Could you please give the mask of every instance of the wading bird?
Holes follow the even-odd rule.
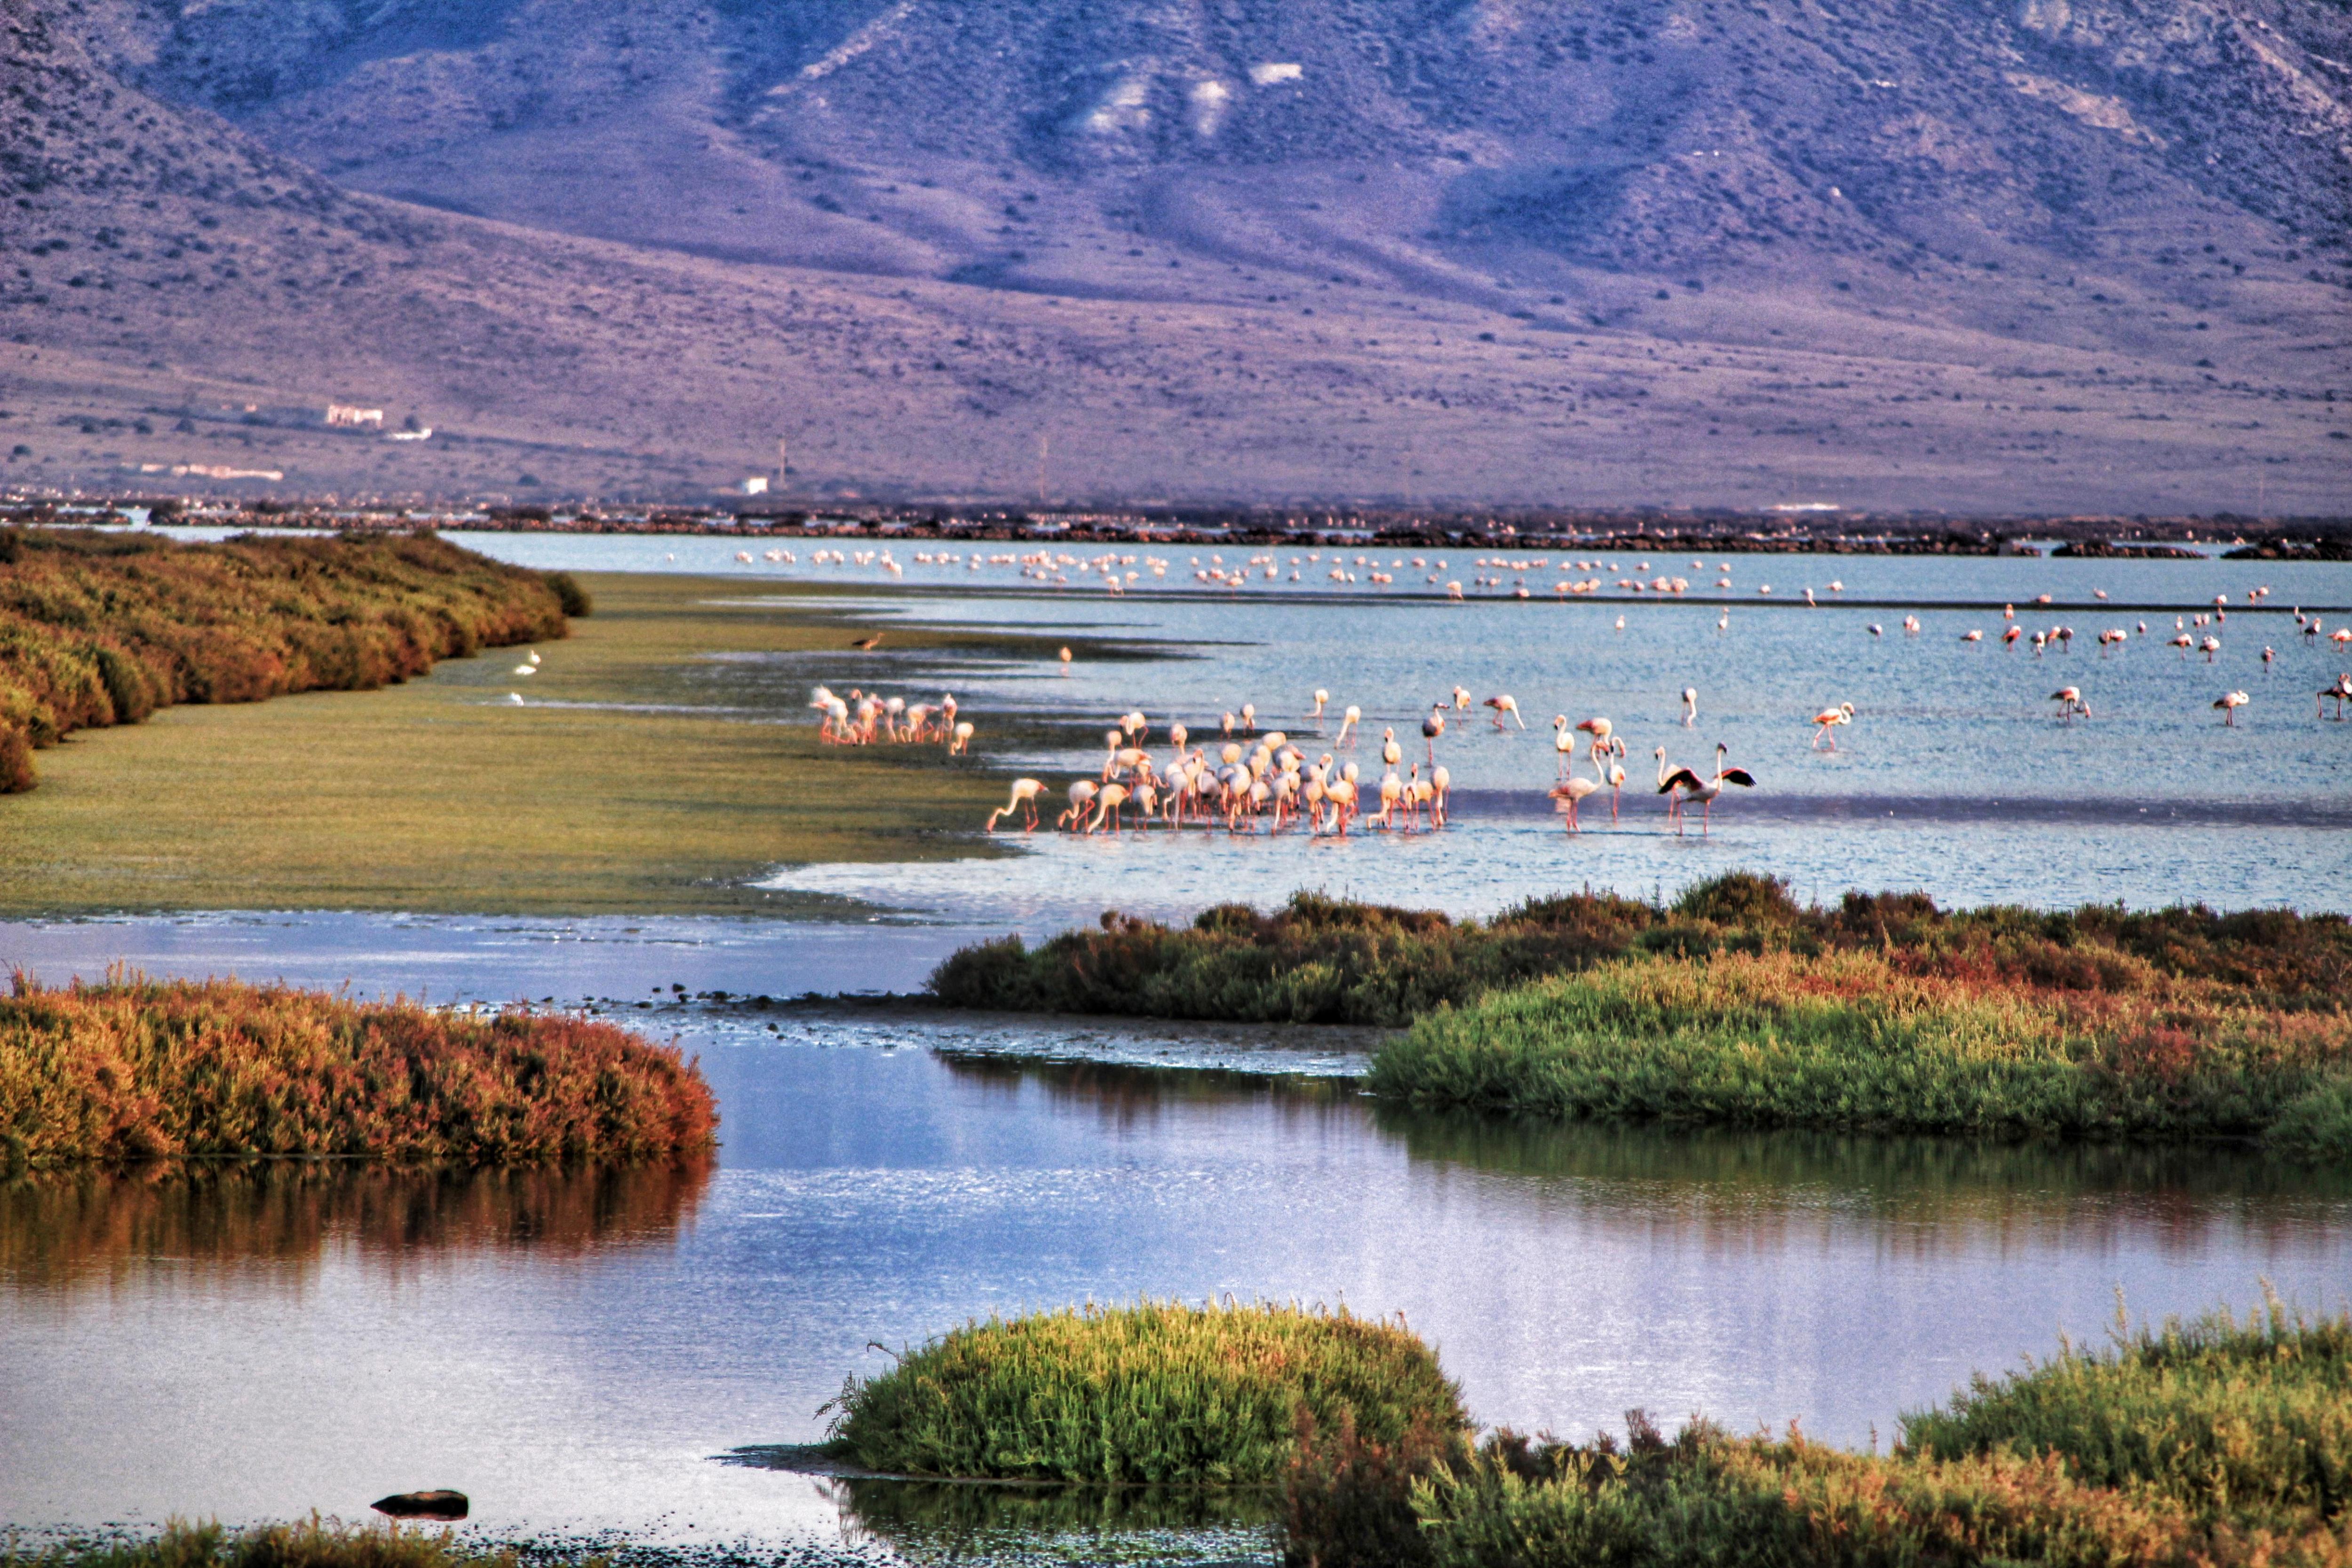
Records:
[[[1067,790],[1068,808],[1057,816],[1056,827],[1070,829],[1083,823],[1087,811],[1092,807],[1100,787],[1095,781],[1083,779],[1072,782]]]
[[[1573,760],[1578,742],[1566,717],[1557,714],[1553,723],[1555,749],[1559,763],[1557,777],[1564,781],[1573,772]]]
[[[887,633],[878,631],[867,637],[853,640],[849,646],[858,651],[872,651],[880,644]]]
[[[1507,694],[1499,694],[1485,700],[1484,705],[1493,710],[1495,727],[1499,730],[1504,728],[1504,717],[1507,712],[1523,731],[1527,728],[1521,716],[1515,698]]]
[[[1040,780],[1024,777],[1013,781],[1010,798],[1006,806],[990,813],[983,831],[992,832],[996,823],[1001,817],[1011,815],[1017,809],[1025,810],[1024,832],[1033,831],[1037,823],[1037,798],[1045,787]]]
[[[1580,802],[1602,787],[1597,780],[1581,777],[1575,773],[1572,749],[1565,754],[1569,771],[1549,793],[1555,804],[1555,809],[1563,818],[1564,830],[1571,835],[1580,832],[1579,808]]]
[[[2234,727],[2234,711],[2251,701],[2250,694],[2242,690],[2231,690],[2210,704],[2215,709],[2225,712],[2225,725]]]
[[[1686,728],[1695,726],[1697,694],[1695,688],[1685,687],[1681,695],[1683,707],[1682,724]]]
[[[1856,712],[1852,702],[1843,702],[1836,706],[1826,709],[1813,716],[1811,721],[1818,727],[1812,741],[1813,749],[1818,749],[1822,740],[1827,737],[1830,750],[1836,751],[1837,743],[1833,731],[1835,728],[1851,723]]]
[[[2352,672],[2340,673],[2333,686],[2321,689],[2317,693],[2318,702],[2315,706],[2315,717],[2319,707],[2332,700],[2336,706],[2335,720],[2340,721],[2345,718],[2344,707],[2347,700],[2352,700]]]
[[[1444,734],[1446,724],[1446,720],[1444,704],[1433,702],[1431,712],[1422,721],[1421,729],[1425,740],[1430,764],[1434,767],[1433,741]]]
[[[2087,720],[2091,716],[2091,711],[2078,687],[2068,686],[2053,692],[2048,700],[2060,703],[2058,716],[2062,721],[2071,721],[2076,715]]]
[[[1361,721],[1361,709],[1356,705],[1350,705],[1343,710],[1342,724],[1334,741],[1335,745],[1349,745],[1351,732]]]
[[[1703,805],[1703,837],[1711,825],[1711,805],[1727,784],[1753,788],[1755,780],[1746,770],[1723,766],[1728,745],[1719,742],[1716,750],[1717,769],[1712,779],[1703,779],[1689,768],[1676,768],[1660,785],[1660,794],[1673,792],[1677,805],[1675,814],[1678,833],[1684,831],[1685,824],[1680,804],[1695,800]]]
[[[975,732],[975,726],[970,721],[962,721],[955,724],[950,733],[949,755],[967,754]]]

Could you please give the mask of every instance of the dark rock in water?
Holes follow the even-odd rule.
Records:
[[[375,1510],[394,1518],[412,1518],[439,1521],[457,1521],[467,1518],[470,1500],[464,1493],[447,1489],[395,1494],[377,1500],[372,1506]]]

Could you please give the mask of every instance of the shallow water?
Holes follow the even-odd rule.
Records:
[[[1686,558],[1649,563],[1700,582],[1687,602],[1612,594],[1609,602],[1438,602],[1394,592],[1171,592],[1150,599],[1024,585],[1007,571],[908,566],[907,579],[838,601],[876,624],[1002,626],[1158,646],[1171,658],[976,665],[957,676],[983,760],[1047,780],[1050,794],[1102,768],[1101,727],[1139,706],[1163,760],[1170,721],[1214,744],[1223,714],[1254,702],[1261,728],[1282,725],[1310,756],[1328,750],[1378,781],[1381,732],[1396,731],[1405,769],[1432,756],[1419,727],[1432,700],[1513,694],[1529,728],[1497,730],[1484,707],[1453,710],[1433,752],[1461,795],[1455,826],[1433,841],[1370,834],[1345,843],[1230,840],[1221,833],[1039,844],[1029,858],[911,868],[781,867],[767,886],[875,899],[898,908],[1010,926],[1087,921],[1107,905],[1170,915],[1230,898],[1270,904],[1303,886],[1474,914],[1583,883],[1647,896],[1736,866],[1788,875],[1805,897],[1832,897],[1849,887],[1923,889],[1948,903],[2205,902],[2221,907],[2352,908],[2352,725],[2321,719],[2314,694],[2352,655],[2297,630],[2290,608],[2352,604],[2352,566],[2251,563],[1778,556],[1729,558],[1736,589],[1719,595]],[[749,606],[777,579],[870,582],[872,569],[732,563],[736,540],[501,534],[461,536],[469,545],[531,564],[727,573],[743,577]],[[805,689],[815,683],[933,696],[886,647],[882,655],[799,655],[711,668],[711,701],[806,723]],[[1607,714],[1629,747],[1620,821],[1588,803],[1581,836],[1568,837],[1545,795],[1559,773],[1550,721]],[[1719,741],[1759,785],[1727,791],[1706,838],[1666,832],[1654,754],[1704,767]],[[1053,719],[1088,741],[1060,750],[991,747],[1010,714]],[[2164,646],[2177,619],[2211,609],[2215,595],[2230,600],[2227,620],[2189,628],[2223,645],[2211,663]],[[2001,646],[2004,603],[2029,631],[2072,626],[2071,652]],[[1833,750],[1814,750],[1810,714],[1842,700],[1858,709]],[[2093,719],[2061,724],[2048,695],[2063,685],[2082,689]],[[1360,744],[1336,743],[1341,710],[1364,710]],[[2254,699],[2226,726],[2210,703],[2231,689]],[[2092,637],[2109,626],[2132,632],[2122,650],[2102,656]],[[1905,605],[1986,606],[1919,609],[1919,635],[1903,634]],[[1317,688],[1331,693],[1323,721],[1305,717]],[[1680,721],[1685,687],[1697,691],[1697,722]],[[1809,585],[1822,605],[1791,603]]]
[[[919,1501],[877,1500],[845,1522],[852,1489],[831,1480],[718,1460],[738,1448],[811,1441],[842,1378],[972,1314],[1146,1295],[1317,1300],[1404,1317],[1438,1344],[1480,1419],[1588,1435],[1640,1405],[1670,1418],[1702,1410],[1739,1428],[1801,1418],[1816,1436],[1861,1444],[1965,1378],[2104,1328],[2119,1289],[2136,1314],[2255,1302],[2263,1279],[2305,1306],[2339,1306],[2352,1268],[2352,1187],[2225,1152],[1976,1148],[1942,1142],[1551,1128],[1376,1110],[1342,1079],[1265,1076],[1329,1054],[1297,1035],[1225,1036],[1181,1069],[987,1055],[1011,1024],[884,1016],[807,1018],[683,1010],[663,1016],[699,1054],[722,1098],[727,1147],[710,1172],[413,1178],[341,1168],[181,1181],[84,1176],[0,1190],[0,1519],[26,1526],[355,1512],[390,1489],[453,1485],[472,1494],[479,1530],[772,1546],[932,1545]],[[1230,1554],[1233,1531],[1171,1538],[1177,1552]],[[1031,1026],[1040,1049],[1094,1026]]]

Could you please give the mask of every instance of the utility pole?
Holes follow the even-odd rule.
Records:
[[[1047,469],[1049,448],[1049,433],[1040,433],[1037,475],[1037,502],[1040,508],[1045,507],[1047,492]]]

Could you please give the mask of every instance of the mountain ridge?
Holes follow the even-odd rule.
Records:
[[[0,483],[92,483],[230,443],[308,487],[371,494],[706,493],[748,472],[802,494],[1150,499],[1758,503],[1820,490],[1916,510],[2345,510],[2346,203],[2352,199],[2351,10],[2330,0],[2026,0],[2013,7],[1654,0],[1637,5],[1104,5],[1059,0],[671,4],[588,14],[545,0],[320,0],[294,11],[257,0],[0,0],[10,34],[0,250],[0,429],[73,430],[10,462]],[[401,454],[228,405],[247,382],[259,406],[378,398],[438,433]]]

